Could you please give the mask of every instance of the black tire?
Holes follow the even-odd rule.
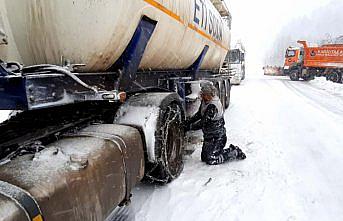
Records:
[[[226,93],[227,95],[226,90],[226,86],[224,80],[221,85],[221,89],[220,93],[221,95],[220,99],[223,107],[224,112],[226,108],[225,106],[226,102],[227,97],[226,99]]]
[[[335,71],[331,73],[329,78],[330,80],[331,81],[337,83],[341,83],[342,78],[342,74],[340,72],[336,71]]]
[[[230,102],[231,96],[231,85],[229,80],[227,80],[225,81],[226,95],[225,105],[224,103],[225,107],[225,109],[229,108],[230,104],[231,100]]]
[[[157,124],[157,128],[155,134],[156,139],[155,144],[155,152],[158,157],[158,163],[153,165],[148,165],[147,171],[150,171],[145,175],[149,182],[153,182],[161,184],[165,184],[170,182],[176,178],[180,175],[183,169],[183,161],[184,141],[183,114],[182,109],[180,105],[176,103],[171,103],[173,104],[168,105],[165,109],[161,110],[159,118]]]
[[[242,81],[245,80],[245,76],[246,78],[245,74],[245,70],[244,68],[242,78],[241,79]]]
[[[309,81],[315,79],[313,77],[309,76],[307,77],[306,77],[301,78],[305,81]]]
[[[292,71],[290,74],[290,79],[293,81],[299,81],[299,75],[298,71]]]
[[[220,87],[218,82],[216,81],[215,85],[213,86],[215,86],[217,91],[216,91],[219,98],[221,98],[221,92]]]

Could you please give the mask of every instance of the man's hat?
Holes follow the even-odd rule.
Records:
[[[204,82],[206,83],[202,83],[201,86],[201,94],[208,95],[212,96],[212,97],[216,96],[217,90],[215,86],[210,82]]]

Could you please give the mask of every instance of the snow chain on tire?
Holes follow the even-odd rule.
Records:
[[[25,190],[19,187],[9,183],[2,181],[0,181],[0,195],[2,195],[11,200],[15,202],[15,204],[19,206],[24,212],[29,221],[43,221],[43,218],[42,213],[39,206],[37,202],[30,193],[29,193]]]
[[[161,140],[160,158],[157,163],[152,166],[146,174],[145,176],[150,180],[161,184],[165,184],[173,180],[178,177],[183,168],[183,164],[181,159],[181,164],[179,168],[171,168],[170,167],[168,155],[168,138],[169,128],[172,123],[179,120],[182,121],[181,115],[177,114],[181,111],[180,105],[176,105],[176,109],[175,110],[170,106],[167,107],[165,111],[166,115],[164,115],[165,119],[164,124],[161,129]],[[162,169],[163,176],[156,176],[152,174],[156,172],[156,169]],[[183,145],[182,143],[179,151],[181,151],[177,154],[182,154]],[[177,169],[174,172],[173,169]],[[180,157],[179,155],[175,157]]]
[[[163,146],[161,156],[163,156],[165,160],[163,161],[162,162],[167,170],[167,172],[171,179],[175,179],[176,178],[178,174],[172,174],[172,171],[171,173],[170,168],[168,160],[168,152],[167,148],[168,144],[167,145],[167,140],[169,129],[170,123],[176,120],[177,120],[178,115],[176,114],[178,113],[169,106],[168,109],[167,121],[163,129],[162,138],[163,136]],[[176,111],[180,111],[179,105],[178,107],[177,105],[178,110]],[[169,118],[172,117],[171,119]]]

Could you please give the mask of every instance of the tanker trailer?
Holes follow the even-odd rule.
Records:
[[[0,54],[1,58],[0,73],[0,110],[15,110],[9,119],[0,125],[0,216],[8,220],[104,220],[116,206],[125,204],[130,201],[130,192],[133,186],[143,179],[160,183],[169,183],[181,173],[184,142],[183,124],[189,105],[196,100],[192,89],[197,82],[210,81],[217,87],[218,93],[226,107],[229,103],[230,87],[229,74],[219,71],[229,49],[231,17],[224,3],[218,0],[185,0],[181,1],[143,0],[98,0],[94,1],[78,0],[0,0]]]

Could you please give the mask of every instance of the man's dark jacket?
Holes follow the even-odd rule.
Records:
[[[188,122],[189,126],[190,126],[189,130],[198,130],[202,129],[204,136],[205,141],[207,139],[220,138],[226,135],[225,122],[223,116],[224,112],[223,107],[218,97],[216,95],[210,102],[206,103],[203,101],[198,111]]]

